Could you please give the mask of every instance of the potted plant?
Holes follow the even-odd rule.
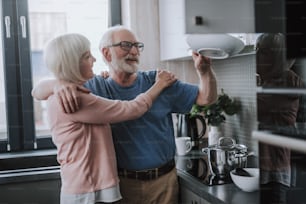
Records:
[[[191,112],[190,112],[192,116],[195,115],[200,114],[202,113],[207,121],[208,126],[209,124],[210,131],[208,134],[208,140],[209,145],[215,144],[221,134],[219,128],[221,124],[225,122],[226,118],[226,115],[230,115],[230,116],[235,114],[239,111],[240,107],[239,103],[235,100],[231,98],[225,93],[223,89],[221,89],[221,94],[218,95],[218,98],[216,102],[212,104],[203,106],[196,105],[198,104],[193,105]]]

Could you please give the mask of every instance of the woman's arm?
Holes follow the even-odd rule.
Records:
[[[112,100],[92,95],[88,95],[82,94],[82,98],[81,105],[82,103],[80,110],[70,115],[77,122],[81,122],[98,124],[109,123],[114,123],[133,119],[137,118],[141,116],[151,107],[152,103],[165,88],[169,86],[177,80],[174,75],[166,71],[157,71],[157,78],[155,84],[148,90],[144,93],[137,96],[134,100],[128,101]]]

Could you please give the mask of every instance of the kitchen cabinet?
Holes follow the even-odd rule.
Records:
[[[260,202],[259,195],[259,191],[253,192],[251,193],[242,191],[232,183],[225,184],[219,185],[214,185],[210,186],[206,184],[200,179],[191,174],[187,171],[177,169],[178,178],[180,190],[180,200],[179,204],[196,204],[194,203],[203,204],[229,204],[227,203],[236,204],[259,204]]]
[[[256,32],[261,33],[265,32],[276,33],[280,32],[282,33],[286,33],[287,49],[287,56],[291,58],[293,57],[297,57],[301,58],[306,57],[306,50],[305,48],[306,44],[305,15],[306,6],[306,2],[302,0],[293,1],[291,0],[269,0],[268,4],[266,0],[254,0],[255,4],[255,16],[256,22],[255,26]],[[291,33],[297,33],[294,35]]]
[[[210,204],[209,202],[202,198],[186,187],[184,186],[180,186],[180,190],[181,200],[180,204]]]
[[[159,0],[160,42],[160,50],[161,60],[185,59],[189,57],[188,52],[188,46],[185,40],[185,35],[188,34],[223,33],[255,33],[254,6],[254,0],[184,0]]]

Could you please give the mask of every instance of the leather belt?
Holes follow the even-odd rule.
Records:
[[[139,180],[152,180],[162,176],[166,174],[172,170],[175,166],[175,162],[176,161],[172,160],[170,161],[164,165],[158,168],[149,169],[136,171],[128,170],[120,168],[119,167],[118,172],[119,176],[126,178],[134,179]]]

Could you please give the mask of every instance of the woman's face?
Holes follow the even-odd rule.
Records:
[[[80,62],[80,70],[83,77],[88,80],[94,76],[93,70],[92,70],[94,62],[96,61],[96,58],[92,55],[90,51],[86,51],[82,56]]]

